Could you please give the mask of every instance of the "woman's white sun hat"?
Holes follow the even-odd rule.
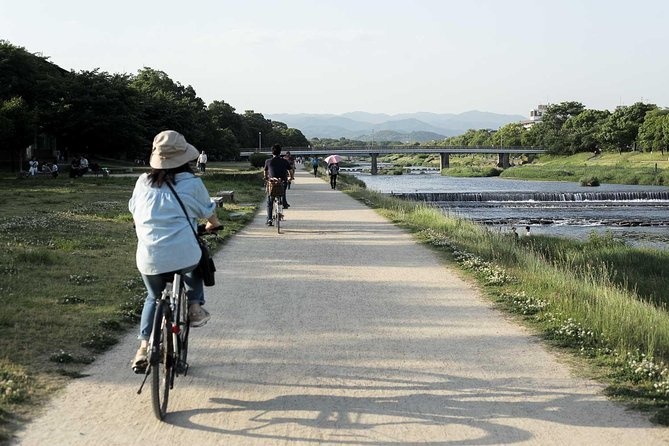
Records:
[[[199,152],[196,148],[187,142],[182,134],[172,130],[167,130],[161,132],[154,137],[150,161],[150,166],[155,169],[171,169],[179,167],[198,158]]]

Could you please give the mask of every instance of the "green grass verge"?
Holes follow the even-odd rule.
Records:
[[[440,210],[423,204],[405,201],[373,192],[352,184],[346,191],[398,224],[414,232],[416,237],[436,250],[479,283],[486,294],[501,308],[515,315],[553,346],[566,349],[583,359],[581,363],[595,377],[607,383],[609,394],[644,409],[655,411],[657,423],[667,419],[669,399],[669,315],[666,310],[668,282],[665,271],[669,261],[668,252],[630,248],[608,236],[594,237],[584,243],[548,237],[534,237],[517,240],[513,237],[464,220],[444,215]]]
[[[136,328],[145,294],[144,287],[134,263],[136,240],[127,204],[136,181],[134,177],[85,177],[74,180],[63,175],[59,177],[19,178],[7,173],[0,182],[0,276],[0,443],[9,441],[11,433],[55,390],[80,375],[85,365],[117,342],[121,334]],[[234,190],[236,203],[227,203],[216,211],[226,227],[217,237],[208,237],[214,249],[252,220],[263,197],[262,177],[258,170],[247,171],[239,166],[214,165],[202,178],[212,195],[221,190]]]
[[[583,153],[570,156],[553,156],[545,155],[537,158],[534,162],[515,166],[503,171],[502,177],[535,180],[580,181],[585,178],[596,178],[602,183],[653,185],[669,185],[669,157],[658,152],[653,153],[627,152],[625,153],[605,153],[598,156],[588,153]]]

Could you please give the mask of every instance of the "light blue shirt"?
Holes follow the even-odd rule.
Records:
[[[128,206],[133,217],[138,241],[136,255],[137,267],[141,274],[152,275],[169,272],[196,265],[200,261],[201,251],[193,233],[196,228],[198,218],[207,218],[214,213],[216,204],[211,200],[208,192],[202,181],[191,173],[182,172],[175,175],[176,185],[173,186],[187,210],[190,220],[190,225],[177,199],[166,184],[159,188],[151,186],[147,174],[141,175],[137,181]]]

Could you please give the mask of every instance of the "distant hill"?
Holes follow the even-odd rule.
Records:
[[[300,129],[307,138],[346,138],[364,140],[376,139],[409,142],[422,142],[441,139],[461,134],[470,129],[495,129],[512,122],[517,122],[527,118],[521,115],[510,115],[476,111],[470,111],[458,114],[442,114],[422,112],[391,115],[379,113],[358,112],[345,113],[340,115],[328,114],[274,114],[264,116],[270,119],[286,123],[289,127]]]

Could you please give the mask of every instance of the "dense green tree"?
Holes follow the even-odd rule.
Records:
[[[22,168],[21,163],[21,150],[29,145],[33,140],[35,135],[34,114],[28,107],[25,100],[21,97],[14,97],[7,100],[0,101],[0,149],[7,154],[13,170]]]
[[[18,168],[26,147],[35,141],[38,135],[43,134],[45,125],[52,110],[52,104],[64,96],[63,81],[69,77],[69,73],[52,64],[44,56],[31,54],[22,47],[15,46],[6,41],[0,40],[0,157],[10,160],[12,169]]]
[[[647,112],[656,108],[655,104],[646,104],[641,102],[637,102],[631,106],[618,107],[611,115],[607,121],[602,126],[602,130],[601,134],[603,143],[609,148],[621,151],[634,149],[639,129],[643,122]]]
[[[492,138],[495,132],[495,131],[488,129],[469,129],[464,134],[446,138],[438,145],[451,146],[468,146],[472,147],[479,146],[492,146]]]
[[[564,153],[568,151],[564,136],[562,127],[569,118],[579,115],[585,108],[582,103],[574,101],[567,101],[556,104],[549,105],[544,113],[540,122],[532,126],[532,133],[525,139],[531,141],[533,146],[538,146],[543,147],[554,153]]]
[[[492,144],[506,147],[513,146],[518,146],[522,145],[522,140],[523,134],[526,130],[521,123],[510,123],[503,126],[496,132],[492,136],[491,140]]]
[[[84,153],[91,156],[123,157],[143,142],[140,137],[142,127],[137,123],[140,113],[138,93],[129,87],[129,76],[102,72],[94,70],[80,72],[68,80],[66,88],[68,94],[53,105],[51,119],[45,124],[45,128],[49,133],[58,137],[64,150],[66,147],[69,154]]]
[[[140,94],[141,108],[141,119],[143,123],[142,139],[147,142],[148,148],[154,136],[161,131],[169,129],[179,131],[196,147],[203,147],[212,141],[207,137],[207,133],[211,128],[207,114],[204,101],[197,96],[194,89],[190,86],[184,86],[174,81],[164,72],[145,67],[141,70],[131,80],[131,86]]]
[[[641,149],[647,151],[660,150],[662,153],[669,148],[669,109],[658,109],[651,110],[646,114],[643,122],[639,129],[638,136],[638,142]]]
[[[278,142],[272,137],[273,129],[271,121],[265,119],[263,115],[252,110],[246,110],[244,114],[241,116],[243,124],[243,133],[237,136],[244,147],[258,147],[260,143],[264,149]]]
[[[562,128],[562,133],[567,150],[571,153],[596,151],[601,144],[601,133],[603,124],[608,120],[610,113],[606,110],[602,111],[598,110],[587,109],[578,114],[567,119]]]

